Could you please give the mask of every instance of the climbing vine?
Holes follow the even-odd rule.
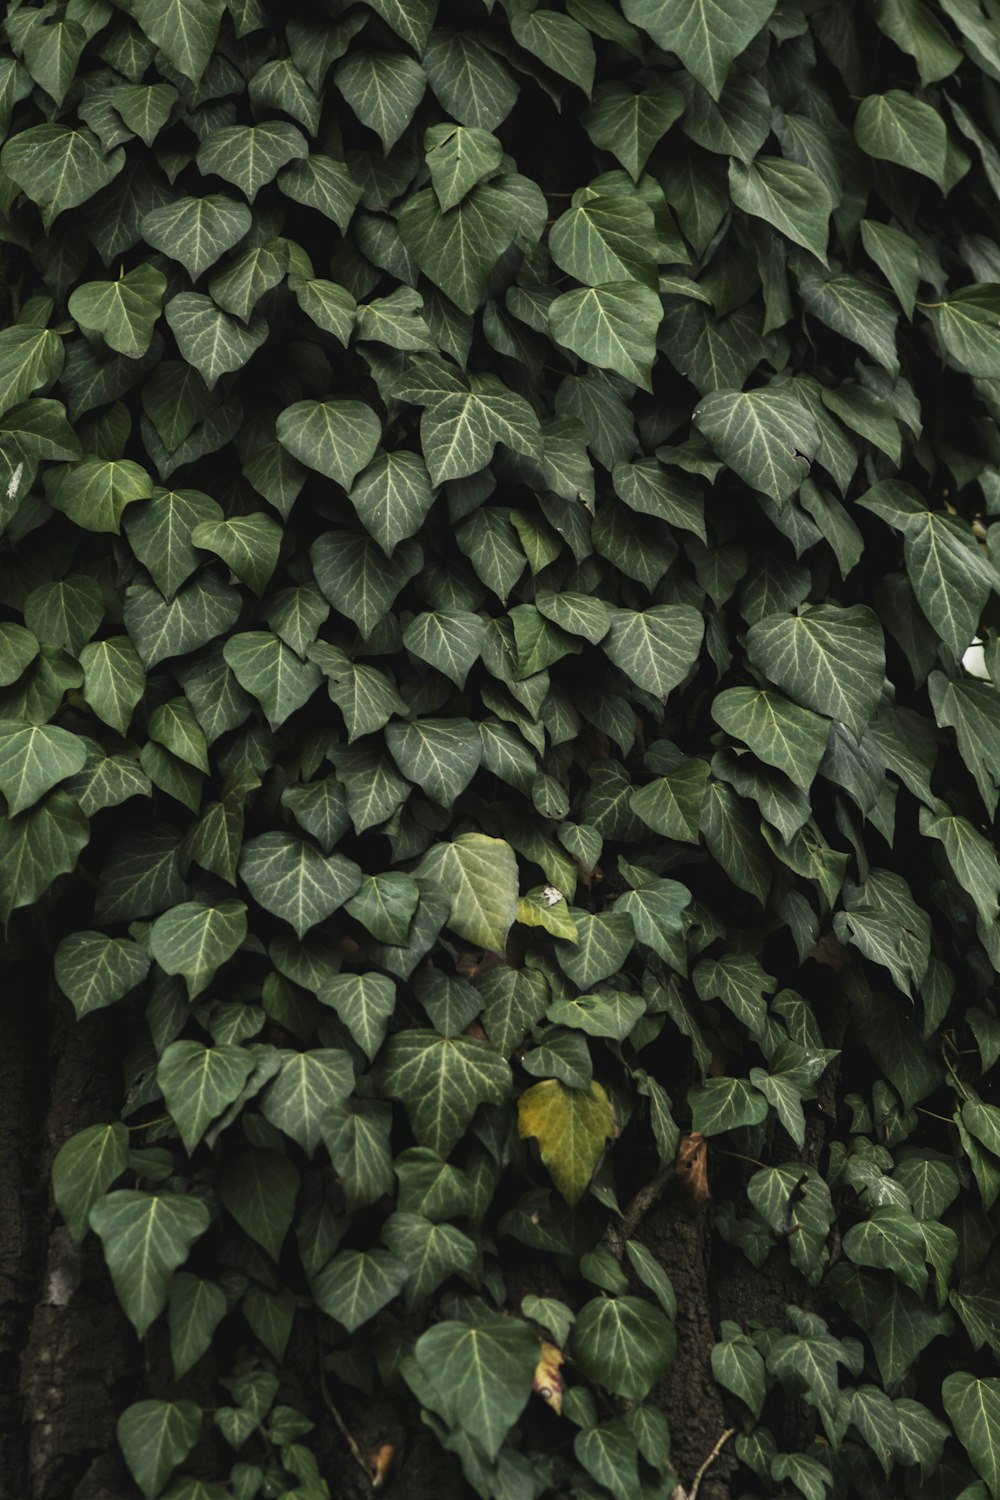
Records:
[[[0,61],[2,301],[0,340],[0,910],[9,929],[40,922],[54,953],[54,982],[80,1022],[112,1006],[124,1065],[121,1117],[87,1124],[61,1145],[53,1199],[75,1242],[96,1234],[118,1302],[153,1358],[116,1431],[123,1462],[146,1500],[315,1499],[391,1486],[401,1439],[358,1442],[354,1417],[374,1402],[435,1439],[447,1469],[484,1500],[656,1500],[693,1495],[709,1458],[740,1495],[1000,1496],[999,1108],[991,1075],[1000,1055],[998,565],[990,545],[1000,506],[1000,12],[995,0],[781,1],[481,0],[10,0]],[[692,1432],[681,1390],[711,1371],[713,1396]]]

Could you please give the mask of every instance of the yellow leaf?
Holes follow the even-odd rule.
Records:
[[[578,931],[576,922],[563,894],[551,886],[543,887],[539,886],[528,892],[518,903],[516,921],[524,925],[543,928],[553,935],[574,943],[578,942]]]
[[[557,1415],[561,1415],[563,1398],[563,1381],[560,1367],[564,1362],[565,1355],[558,1347],[541,1338],[540,1343],[540,1356],[533,1379],[533,1389],[554,1411]]]
[[[578,1201],[586,1190],[607,1142],[616,1132],[614,1112],[608,1096],[598,1083],[592,1082],[587,1090],[569,1089],[557,1079],[547,1079],[528,1089],[518,1100],[519,1132],[522,1137],[534,1137],[538,1142],[541,1157],[561,1195],[572,1205]]]

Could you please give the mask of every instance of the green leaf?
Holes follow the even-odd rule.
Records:
[[[380,942],[400,945],[406,942],[412,920],[420,900],[420,887],[412,877],[396,870],[380,876],[364,876],[358,892],[346,905],[345,909]]]
[[[636,183],[652,152],[672,124],[684,112],[684,97],[679,90],[661,81],[654,80],[646,89],[636,93],[624,83],[614,82],[600,85],[592,104],[582,112],[581,121],[593,144],[612,153]]]
[[[897,314],[891,298],[883,288],[854,275],[826,276],[817,271],[803,270],[797,275],[799,291],[807,310],[835,332],[857,343],[894,376],[899,372],[896,334]]]
[[[895,163],[928,177],[943,188],[945,179],[948,143],[945,122],[935,109],[902,90],[894,89],[882,94],[869,95],[860,102],[854,122],[854,135],[858,146],[871,157]]]
[[[362,191],[361,186],[354,180],[345,164],[325,155],[314,154],[304,161],[294,161],[279,173],[278,183],[283,193],[294,201],[315,210],[335,222],[343,234],[346,230]]]
[[[745,1079],[726,1077],[710,1078],[690,1091],[688,1097],[691,1108],[693,1130],[707,1136],[718,1134],[744,1126],[760,1123],[767,1115],[767,1098]]]
[[[504,952],[508,932],[516,917],[518,894],[518,870],[513,850],[505,841],[477,833],[465,833],[449,843],[436,844],[426,854],[414,874],[439,885],[450,901],[449,927],[469,942],[497,953]]]
[[[972,898],[983,922],[990,926],[1000,914],[1000,867],[993,845],[966,819],[942,810],[936,817],[926,808],[921,808],[919,822],[920,834],[941,841],[956,881]]]
[[[313,927],[327,918],[358,890],[362,872],[352,861],[337,853],[325,858],[309,841],[273,830],[244,843],[239,864],[239,873],[254,899],[268,911],[290,923],[300,940]]]
[[[336,1101],[329,1106],[323,1124],[323,1138],[332,1163],[342,1182],[348,1211],[352,1213],[393,1192],[393,1162],[390,1140],[392,1121],[392,1107],[382,1101],[352,1098],[346,1101]]]
[[[350,400],[327,401],[302,401],[285,408],[278,417],[276,428],[279,441],[295,458],[349,490],[357,476],[373,458],[381,436],[381,424],[375,412],[362,402]]]
[[[424,791],[426,795],[441,806],[450,808],[468,785],[480,765],[482,744],[476,725],[470,720],[423,718],[412,722],[390,724],[386,730],[386,743],[401,772]]]
[[[382,1066],[382,1089],[390,1097],[402,1100],[418,1141],[445,1158],[461,1138],[479,1103],[502,1103],[511,1089],[510,1066],[489,1046],[468,1037],[442,1037],[436,1032],[410,1028],[391,1037],[386,1045]]]
[[[85,331],[102,334],[108,347],[132,358],[140,357],[149,347],[167,283],[161,272],[147,264],[142,264],[113,282],[90,282],[77,287],[69,298],[68,312]]]
[[[686,757],[675,769],[630,794],[629,804],[633,812],[652,830],[664,837],[694,843],[698,843],[701,812],[709,770],[708,762]]]
[[[704,631],[704,622],[699,612],[687,605],[660,605],[640,612],[621,609],[612,611],[609,632],[604,645],[605,654],[639,687],[663,700],[684,680],[697,658]]]
[[[747,636],[747,650],[752,662],[798,703],[845,723],[858,737],[862,736],[877,710],[886,671],[881,627],[875,614],[865,606],[819,605],[800,615],[771,615],[752,626]]]
[[[518,1100],[519,1135],[537,1139],[541,1157],[560,1193],[570,1205],[576,1204],[586,1191],[608,1142],[616,1133],[614,1113],[604,1089],[597,1082],[591,1082],[588,1090],[567,1089],[558,1079],[548,1079],[531,1086]]]
[[[524,398],[514,394],[495,376],[471,376],[470,389],[433,397],[425,407],[420,428],[425,461],[433,484],[474,474],[489,465],[498,442],[531,457],[541,456],[541,439],[538,418]],[[465,530],[488,511],[480,510],[463,525]]]
[[[173,907],[154,922],[150,935],[150,952],[165,973],[182,975],[186,982],[189,999],[193,999],[211,983],[219,968],[231,958],[245,938],[247,929],[246,906],[240,901],[226,901],[217,906],[191,901]]]
[[[818,432],[810,414],[791,393],[775,385],[747,392],[720,389],[705,397],[694,410],[694,421],[719,456],[745,482],[780,503],[795,493],[808,474],[808,463],[818,449]]]
[[[772,0],[704,0],[678,13],[666,11],[653,0],[624,0],[623,9],[628,20],[647,31],[657,45],[667,51],[676,53],[685,67],[714,98],[718,98],[732,62],[764,27],[775,7]]]
[[[650,947],[667,963],[681,973],[686,972],[686,911],[692,900],[690,890],[679,882],[665,879],[649,879],[648,883],[617,898],[614,909],[626,912],[631,917],[638,941]]]
[[[470,669],[479,658],[484,643],[485,625],[482,619],[471,611],[455,610],[441,610],[420,614],[414,617],[403,632],[403,643],[409,651],[447,676],[459,689],[463,688]]]
[[[905,314],[911,318],[920,280],[919,252],[915,241],[902,230],[864,218],[860,227],[865,251],[883,272],[896,294]]]
[[[795,784],[808,791],[826,751],[830,727],[821,719],[774,692],[751,688],[732,688],[718,695],[712,703],[712,717],[725,731],[743,742],[761,760],[785,772]]]
[[[127,538],[137,558],[146,567],[158,589],[169,600],[202,562],[191,539],[195,527],[204,522],[217,522],[223,519],[222,511],[215,501],[200,491],[185,489],[175,491],[154,487],[150,498],[144,503],[127,511],[124,523]]]
[[[463,125],[493,130],[506,118],[518,96],[517,86],[498,58],[469,31],[452,32],[439,31],[431,38],[424,55],[424,67],[433,90],[446,113]]]
[[[142,982],[149,968],[149,957],[135,942],[112,937],[96,932],[76,932],[62,941],[55,952],[54,973],[60,988],[73,1004],[78,1019],[95,1010],[111,1005]]]
[[[578,195],[579,200],[554,223],[549,234],[549,252],[557,265],[575,279],[593,287],[610,282],[635,280],[646,285],[656,285],[656,247],[654,221],[651,209],[642,199],[619,196],[592,196],[589,189]]]
[[[86,202],[114,180],[125,164],[125,153],[120,147],[105,154],[92,130],[60,124],[41,124],[20,132],[8,140],[0,156],[3,170],[24,193],[41,208],[46,229],[64,211]]]
[[[389,977],[371,973],[360,975],[339,975],[328,980],[318,992],[318,1000],[332,1008],[370,1060],[374,1058],[386,1035],[389,1020],[396,1007],[396,986]]]
[[[481,184],[474,187],[462,201],[446,211],[442,210],[435,190],[431,188],[408,197],[399,214],[398,229],[404,245],[425,275],[464,312],[473,313],[482,301],[487,278],[497,260],[513,239],[517,226],[508,196],[495,187]]]
[[[994,287],[976,285],[959,290],[930,309],[938,337],[952,365],[971,375],[989,379],[995,378],[1000,354],[1000,331],[998,327],[1000,301]]]
[[[442,1321],[421,1334],[413,1353],[426,1378],[443,1401],[453,1421],[476,1439],[490,1457],[495,1459],[511,1426],[515,1423],[530,1398],[533,1376],[538,1360],[538,1340],[527,1324],[517,1319],[490,1316],[474,1325],[456,1321]]]
[[[360,122],[377,133],[387,154],[396,143],[410,123],[423,95],[427,79],[420,64],[404,54],[376,54],[356,51],[335,70],[336,85]]]
[[[458,204],[477,183],[493,174],[500,166],[503,150],[501,143],[489,131],[448,123],[430,126],[424,134],[425,159],[431,175],[431,181],[442,212],[446,212]]]
[[[199,372],[209,389],[213,388],[222,374],[242,368],[267,337],[267,325],[261,320],[255,320],[248,326],[219,309],[209,296],[193,292],[184,292],[172,298],[166,305],[165,316],[184,359]]]
[[[261,187],[271,182],[290,161],[308,158],[309,149],[305,138],[296,127],[285,121],[267,120],[255,125],[226,125],[211,131],[202,138],[196,157],[197,166],[204,176],[216,175],[233,184],[253,203]]]
[[[332,1049],[318,1049],[310,1052],[285,1054],[281,1071],[263,1097],[263,1112],[267,1120],[301,1146],[308,1156],[312,1155],[321,1138],[325,1110],[334,1099],[349,1097],[354,1085],[353,1067],[347,1053]]]
[[[115,87],[111,96],[114,108],[127,126],[139,136],[147,147],[152,146],[154,140],[167,123],[179,97],[177,89],[170,83],[149,84],[122,84]]]
[[[223,0],[128,0],[127,10],[134,18],[141,31],[160,48],[169,62],[186,77],[197,83],[211,59],[225,5]]]
[[[82,648],[78,657],[84,673],[83,696],[97,717],[122,735],[126,734],[135,708],[144,695],[146,680],[141,661],[127,636],[114,636],[102,641],[90,643]]]
[[[215,1329],[227,1310],[226,1296],[218,1285],[186,1272],[179,1272],[173,1278],[170,1288],[168,1307],[171,1353],[175,1378],[179,1379],[209,1350]]]
[[[20,724],[10,720],[0,720],[0,790],[6,800],[8,817],[13,818],[20,812],[35,805],[52,787],[82,770],[86,759],[86,748],[83,740],[65,730],[49,725]]]
[[[423,558],[419,543],[404,540],[396,549],[392,558],[388,559],[378,545],[368,537],[345,531],[323,533],[312,546],[311,554],[316,580],[324,595],[339,613],[354,622],[364,639],[369,638],[384,618],[400,590],[419,570]]]
[[[555,341],[598,368],[611,370],[651,391],[652,365],[656,350],[656,333],[663,315],[659,296],[649,288],[632,281],[617,281],[601,285],[565,292],[556,297],[549,309],[549,328]]]
[[[942,1383],[942,1402],[954,1429],[976,1470],[986,1482],[993,1497],[1000,1495],[1000,1445],[996,1439],[1000,1418],[1000,1380],[993,1378],[981,1378],[962,1372],[949,1374]]]
[[[151,211],[142,220],[142,234],[149,243],[183,265],[193,279],[197,279],[227,251],[233,248],[251,228],[252,217],[248,208],[221,194],[202,197],[185,197]]]
[[[210,1123],[238,1098],[254,1066],[253,1056],[240,1046],[222,1045],[205,1046],[197,1041],[176,1041],[166,1048],[158,1063],[157,1078],[168,1110],[179,1130],[186,1150],[190,1154],[203,1136]]]
[[[313,662],[305,662],[275,634],[268,632],[246,632],[227,639],[223,650],[224,658],[240,685],[257,700],[273,728],[280,725],[307,702],[323,679],[320,670]]]
[[[51,503],[77,525],[88,531],[119,533],[122,515],[128,505],[147,499],[153,494],[153,484],[148,472],[130,460],[108,461],[86,457],[80,464],[66,465],[50,471],[47,477],[47,496]]]
[[[294,1213],[300,1182],[300,1171],[287,1156],[275,1150],[252,1149],[227,1165],[220,1182],[220,1196],[224,1207],[242,1229],[277,1262]]]
[[[277,565],[282,543],[282,528],[266,513],[235,517],[229,520],[200,522],[192,531],[191,540],[195,546],[212,552],[219,556],[239,578],[249,586],[259,598],[263,595]]]
[[[209,283],[209,291],[213,300],[227,312],[245,320],[249,319],[261,297],[279,283],[288,270],[288,243],[278,238],[248,250],[231,264],[213,275]],[[301,306],[303,302],[301,290],[297,293]]]
[[[927,1272],[924,1240],[916,1220],[906,1211],[889,1203],[875,1209],[868,1219],[853,1225],[845,1234],[843,1244],[844,1253],[856,1264],[889,1270],[921,1297],[927,1287]]]
[[[766,1393],[766,1374],[764,1360],[751,1338],[742,1332],[737,1323],[723,1322],[721,1328],[724,1337],[711,1351],[712,1374],[717,1383],[736,1396],[747,1406],[755,1418],[759,1419]]]
[[[401,1291],[409,1274],[406,1264],[389,1250],[344,1250],[334,1257],[312,1282],[313,1296],[318,1307],[352,1333],[366,1323]]]
[[[126,1170],[128,1163],[128,1135],[125,1125],[115,1123],[108,1125],[94,1125],[77,1132],[64,1142],[56,1156],[52,1168],[53,1192],[57,1206],[75,1242],[79,1244],[88,1230],[90,1210],[116,1179]]]
[[[424,460],[416,454],[403,451],[377,453],[374,459],[355,480],[350,491],[351,502],[362,524],[387,555],[391,556],[397,544],[418,532],[434,501],[434,494]]]
[[[128,1406],[117,1421],[116,1436],[132,1476],[147,1500],[159,1495],[171,1473],[191,1452],[199,1438],[203,1419],[201,1408],[193,1401],[170,1402],[159,1400],[145,1400]]]
[[[828,222],[834,204],[825,183],[809,168],[781,158],[762,156],[749,165],[732,159],[729,166],[729,186],[734,203],[746,213],[774,227],[787,238],[809,251],[825,264],[828,238]]]
[[[646,1396],[671,1363],[676,1345],[674,1327],[661,1310],[635,1296],[596,1298],[586,1303],[577,1316],[569,1348],[573,1359],[583,1374],[613,1393],[629,1400],[640,1401]]]
[[[141,1338],[165,1306],[172,1273],[187,1260],[192,1245],[207,1230],[211,1215],[202,1200],[174,1193],[152,1194],[124,1189],[108,1193],[95,1204],[90,1213],[90,1225],[103,1241],[104,1255],[120,1304]]]
[[[927,684],[937,723],[941,727],[950,726],[955,730],[960,756],[974,776],[982,798],[991,817],[996,808],[1000,783],[997,757],[1000,753],[1000,700],[992,684],[962,681],[951,682],[940,673],[932,673]]]
[[[406,1304],[409,1309],[417,1308],[450,1276],[460,1272],[472,1278],[476,1268],[478,1253],[475,1243],[466,1235],[450,1224],[435,1224],[420,1215],[396,1212],[387,1221],[381,1233],[385,1242],[407,1268]]]
[[[575,1435],[573,1449],[574,1455],[590,1476],[618,1500],[638,1500],[641,1492],[638,1471],[638,1448],[636,1440],[624,1419],[616,1419],[597,1426],[583,1428]]]

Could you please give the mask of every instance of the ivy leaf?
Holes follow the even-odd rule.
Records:
[[[196,1041],[176,1041],[166,1048],[158,1063],[157,1078],[168,1110],[179,1130],[186,1149],[191,1154],[209,1125],[239,1096],[254,1066],[253,1055],[238,1046],[220,1045],[206,1046]]]
[[[89,531],[119,533],[122,515],[128,505],[149,498],[153,491],[153,483],[148,473],[139,465],[129,460],[107,461],[87,457],[79,464],[61,466],[50,473],[47,479],[48,499],[77,525]]]
[[[898,164],[926,176],[943,188],[945,176],[947,152],[947,131],[943,118],[929,105],[897,88],[882,94],[869,95],[860,102],[854,124],[854,135],[858,145],[870,156]]]
[[[184,359],[200,373],[209,389],[213,388],[222,374],[242,368],[267,337],[267,325],[261,320],[255,320],[248,326],[219,309],[209,296],[193,292],[184,292],[172,298],[166,305],[165,316]]]
[[[12,817],[35,804],[53,787],[82,770],[86,759],[86,749],[83,740],[67,731],[51,725],[26,725],[0,720],[0,790],[6,800],[8,816]]]
[[[485,634],[485,625],[481,618],[470,611],[454,610],[441,610],[416,615],[403,632],[403,643],[409,651],[451,679],[459,689],[463,688],[470,669],[480,656]]]
[[[707,396],[695,409],[694,420],[717,454],[748,484],[779,502],[784,501],[798,489],[808,472],[807,464],[817,450],[817,430],[809,413],[792,395],[776,386],[746,392],[719,390]]]
[[[336,1101],[328,1108],[323,1127],[323,1137],[333,1165],[342,1181],[349,1213],[366,1206],[393,1191],[393,1167],[390,1137],[392,1122],[391,1106],[381,1101],[354,1098],[346,1101]]]
[[[216,502],[200,491],[186,489],[173,491],[154,486],[149,500],[125,513],[124,526],[127,538],[138,559],[146,567],[158,589],[166,599],[170,599],[198,567],[200,559],[192,539],[194,529],[201,523],[221,522],[224,514]]]
[[[414,1354],[426,1378],[441,1395],[455,1422],[467,1433],[473,1434],[489,1456],[495,1459],[507,1434],[530,1398],[534,1373],[538,1360],[538,1340],[526,1323],[516,1319],[491,1316],[474,1325],[456,1321],[442,1321],[423,1333],[415,1345]]]
[[[247,207],[224,195],[214,194],[203,197],[184,197],[150,211],[142,220],[142,235],[152,246],[183,265],[194,280],[237,244],[252,227],[252,215]]]
[[[117,1421],[116,1435],[130,1472],[147,1500],[151,1500],[160,1493],[173,1470],[186,1458],[198,1441],[202,1424],[202,1409],[192,1401],[171,1402],[158,1400],[146,1400],[128,1406]]]
[[[404,245],[426,276],[464,312],[472,314],[481,303],[487,278],[497,260],[513,239],[517,227],[508,197],[495,187],[480,183],[455,207],[442,212],[436,192],[433,187],[413,195],[403,204],[398,221],[399,233]]]
[[[659,1308],[631,1295],[591,1299],[577,1314],[570,1345],[571,1356],[583,1374],[615,1394],[630,1400],[641,1401],[670,1365],[676,1346],[676,1337],[673,1325]]]
[[[89,840],[88,823],[75,800],[63,790],[57,790],[17,818],[0,820],[0,916],[5,922],[12,911],[38,900],[49,888],[57,877],[74,869],[78,856]]]
[[[875,1209],[867,1220],[852,1226],[844,1237],[844,1253],[857,1264],[890,1270],[919,1296],[924,1294],[927,1283],[924,1240],[917,1223],[909,1213],[891,1204],[886,1204]]]
[[[150,952],[165,973],[182,975],[186,982],[189,999],[193,999],[209,985],[220,967],[231,958],[245,938],[247,929],[246,906],[240,901],[227,901],[215,907],[199,902],[187,902],[173,907],[156,920],[150,932]]]
[[[102,334],[109,348],[133,358],[141,356],[149,347],[167,283],[161,272],[147,264],[142,264],[113,282],[90,282],[77,287],[70,297],[68,307],[70,315],[85,330]]]
[[[534,1137],[538,1142],[540,1155],[559,1191],[570,1205],[574,1205],[585,1193],[609,1139],[616,1134],[614,1113],[608,1096],[598,1083],[592,1081],[586,1090],[569,1089],[556,1079],[547,1079],[529,1088],[518,1100],[519,1133],[523,1137]]]
[[[313,927],[324,920],[358,890],[361,880],[360,868],[342,855],[335,854],[325,857],[308,841],[276,831],[261,835],[244,843],[239,864],[239,873],[251,894],[264,908],[292,925],[300,939]]]
[[[83,696],[94,713],[104,722],[124,736],[127,732],[134,710],[144,695],[146,682],[142,664],[130,640],[125,636],[114,636],[102,641],[88,643],[78,655],[84,673]]]
[[[653,150],[674,122],[684,111],[684,97],[679,90],[661,81],[654,81],[647,89],[637,92],[620,82],[604,83],[598,88],[593,103],[582,112],[581,121],[594,145],[612,152],[636,183]]]
[[[930,311],[938,337],[951,363],[959,369],[982,378],[993,378],[1000,349],[1000,335],[998,331],[998,297],[991,286],[974,285],[956,291]]]
[[[659,605],[641,612],[621,609],[612,611],[609,631],[604,648],[608,658],[625,672],[638,687],[663,699],[684,680],[696,659],[704,631],[704,622],[698,611],[686,605]]]
[[[334,1257],[314,1279],[312,1285],[313,1296],[319,1308],[345,1327],[351,1334],[364,1325],[402,1290],[409,1275],[407,1265],[389,1250],[344,1250]]]
[[[52,1167],[53,1192],[57,1206],[75,1242],[79,1244],[88,1230],[90,1210],[128,1166],[128,1134],[125,1126],[119,1123],[107,1125],[94,1125],[75,1133],[60,1147]]]
[[[390,558],[399,542],[416,534],[434,502],[434,494],[424,460],[416,454],[403,451],[379,452],[354,482],[350,492],[351,502],[364,527]]]
[[[429,127],[424,136],[425,159],[431,175],[431,180],[441,211],[445,212],[456,206],[477,183],[490,176],[499,168],[503,152],[502,144],[488,131],[452,123],[445,123]]]
[[[339,613],[354,622],[364,639],[370,637],[385,616],[400,590],[421,567],[422,553],[418,543],[404,541],[396,548],[392,558],[387,558],[380,547],[368,537],[343,531],[323,533],[313,545],[311,553],[316,580],[324,595]]]
[[[203,137],[195,161],[204,176],[216,175],[238,187],[252,204],[260,189],[275,178],[280,170],[290,162],[308,157],[309,149],[306,140],[296,127],[285,121],[266,120],[254,125],[227,125],[211,131]]]
[[[378,133],[386,154],[394,146],[408,126],[424,93],[427,80],[423,69],[413,58],[400,54],[355,52],[338,67],[335,74],[337,86],[361,123]]]
[[[151,1194],[122,1188],[106,1195],[95,1204],[90,1213],[90,1224],[103,1242],[105,1259],[120,1303],[141,1339],[166,1304],[171,1275],[187,1260],[192,1245],[207,1230],[210,1218],[207,1206],[199,1199],[174,1193]]]
[[[74,933],[62,941],[56,951],[54,966],[55,977],[60,988],[73,1004],[78,1019],[91,1012],[113,1004],[142,982],[149,968],[149,958],[139,945],[125,939],[113,938],[95,931]]]
[[[469,389],[433,397],[425,408],[420,428],[425,460],[432,482],[436,484],[477,473],[491,461],[497,444],[502,443],[519,453],[534,457],[540,456],[541,442],[538,419],[528,402],[510,391],[494,376],[472,376]],[[465,525],[466,531],[487,512],[479,510]]]
[[[430,799],[444,807],[451,807],[468,785],[480,765],[482,743],[475,725],[470,721],[424,718],[404,724],[390,724],[386,730],[386,743],[401,772],[422,789]]]
[[[759,1419],[766,1393],[766,1373],[764,1359],[750,1338],[741,1331],[738,1324],[724,1321],[721,1326],[723,1340],[713,1346],[711,1354],[712,1375],[717,1382],[745,1403],[755,1418]]]
[[[272,1124],[299,1144],[309,1157],[321,1140],[324,1112],[333,1099],[349,1097],[354,1083],[353,1068],[347,1053],[333,1049],[319,1049],[308,1052],[286,1054],[278,1077],[269,1086],[263,1098],[263,1113]]]
[[[0,156],[3,170],[24,193],[41,208],[46,229],[63,211],[84,203],[113,181],[125,165],[125,153],[120,147],[105,154],[92,130],[60,124],[41,124],[20,132],[8,140]]]
[[[825,184],[810,168],[782,158],[763,156],[748,164],[731,159],[729,167],[729,185],[734,203],[748,214],[773,226],[794,243],[802,246],[825,264],[827,260],[828,222],[834,203]]]
[[[689,1097],[692,1113],[692,1127],[694,1131],[707,1136],[718,1134],[744,1126],[760,1123],[767,1115],[767,1099],[745,1079],[724,1077],[710,1078],[690,1091]]]
[[[451,1224],[436,1224],[421,1216],[397,1211],[387,1221],[382,1232],[385,1242],[408,1268],[408,1279],[405,1287],[407,1308],[418,1308],[449,1276],[458,1273],[474,1276],[477,1260],[477,1247],[469,1237]]]
[[[252,1149],[228,1164],[221,1178],[220,1195],[223,1205],[247,1235],[277,1261],[292,1220],[300,1184],[300,1171],[287,1156],[276,1150]]]
[[[370,1060],[374,1058],[386,1035],[388,1024],[396,1005],[396,986],[390,978],[374,973],[364,974],[338,975],[325,982],[318,993],[319,1002],[332,1008]]]
[[[651,368],[655,353],[655,341],[662,314],[659,296],[649,288],[632,281],[614,281],[606,284],[565,292],[556,297],[549,310],[549,327],[555,341],[598,368],[611,370],[651,391]]]
[[[305,662],[275,634],[268,632],[248,632],[229,638],[223,649],[224,658],[240,685],[259,702],[270,724],[276,728],[306,703],[322,680],[320,669],[313,662]]]
[[[942,1383],[942,1401],[952,1426],[976,1469],[988,1485],[992,1496],[1000,1495],[1000,1448],[996,1440],[997,1424],[1000,1419],[1000,1381],[992,1378],[978,1378],[968,1373],[962,1372],[948,1375]]]
[[[445,1158],[460,1139],[479,1103],[502,1103],[511,1088],[510,1066],[490,1047],[467,1037],[440,1037],[437,1032],[412,1029],[394,1035],[386,1045],[382,1066],[382,1089],[390,1097],[403,1101],[418,1142]]]
[[[205,1354],[210,1346],[215,1329],[227,1310],[225,1294],[218,1285],[186,1272],[179,1272],[173,1278],[170,1288],[168,1307],[171,1353],[175,1378],[179,1379]]]
[[[450,900],[449,926],[460,936],[493,952],[503,953],[508,932],[516,917],[518,894],[518,871],[513,851],[505,841],[477,833],[460,834],[452,843],[436,844],[424,857],[415,872],[416,876],[437,883]]]
[[[197,83],[206,69],[213,52],[221,19],[225,9],[224,0],[149,0],[128,0],[127,10],[134,18],[143,33],[151,39],[175,68],[186,77]]]
[[[761,760],[781,770],[806,791],[815,777],[826,750],[830,727],[821,719],[773,692],[750,688],[732,688],[718,695],[712,704],[712,714],[718,724],[735,738],[743,741]]]
[[[643,200],[616,196],[590,196],[586,194],[556,221],[549,233],[549,250],[556,264],[577,280],[594,287],[609,282],[634,280],[646,285],[655,284],[656,274],[654,223],[652,211]]]
[[[801,705],[843,722],[860,738],[875,714],[881,695],[885,671],[884,647],[878,618],[865,606],[820,605],[800,615],[770,615],[750,628],[747,638],[747,648],[751,661]]]
[[[195,546],[213,552],[225,561],[231,570],[259,596],[263,595],[278,563],[283,533],[281,528],[269,515],[257,514],[237,517],[228,520],[200,522],[192,531],[191,540]]]

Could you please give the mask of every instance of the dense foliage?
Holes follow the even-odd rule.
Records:
[[[643,1241],[639,1212],[682,1160],[696,1168],[697,1221],[713,1255],[779,1275],[789,1297],[777,1316],[716,1317],[710,1363],[730,1419],[733,1494],[1000,1495],[999,1113],[988,1076],[999,1058],[1000,872],[992,837],[1000,789],[1000,650],[990,601],[1000,579],[989,545],[1000,503],[1000,7],[995,0],[702,0],[496,0],[115,0],[11,0],[0,64],[5,324],[0,334],[0,909],[13,929],[30,913],[52,937],[56,983],[81,1018],[113,1005],[126,1062],[123,1114],[68,1139],[55,1163],[54,1198],[75,1239],[99,1235],[111,1281],[136,1334],[170,1349],[118,1424],[123,1457],[148,1500],[328,1494],[318,1456],[345,1443],[328,1412],[377,1399],[419,1413],[483,1500],[662,1500],[693,1474],[673,1472],[663,1387],[686,1287]],[[977,634],[985,645],[972,676],[961,662]]]

